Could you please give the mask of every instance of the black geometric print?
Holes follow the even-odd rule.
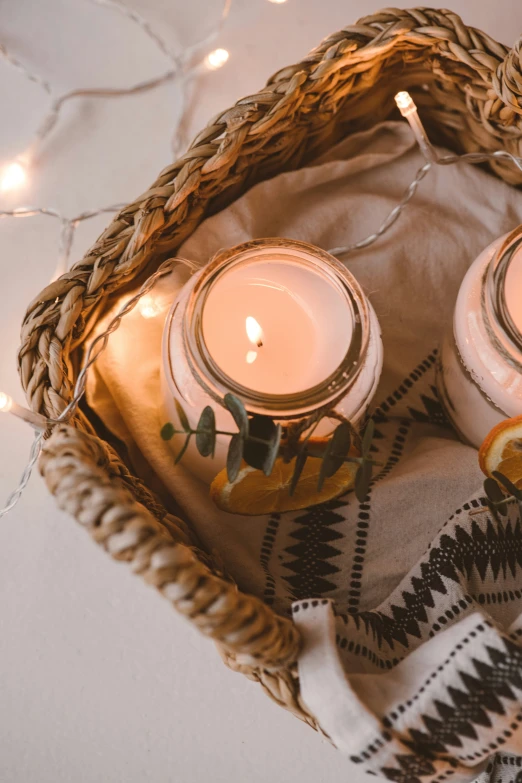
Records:
[[[383,774],[387,779],[396,783],[421,783],[419,776],[424,776],[436,774],[436,769],[430,761],[410,755],[398,755],[394,757],[399,764],[399,768],[384,768],[381,770]]]
[[[360,504],[354,542],[353,557],[347,602],[347,610],[352,614],[356,614],[359,608],[362,584],[362,577],[369,537],[371,514],[372,491],[375,484],[387,477],[399,462],[402,456],[410,424],[408,419],[399,419],[396,423],[397,428],[386,461],[373,478],[367,495]],[[380,438],[384,437],[379,429],[375,429],[374,439],[378,432]],[[388,421],[379,413],[380,421]],[[374,451],[378,454],[379,448],[374,445]]]
[[[437,754],[447,754],[450,748],[463,748],[466,739],[478,740],[477,726],[489,728],[495,723],[495,716],[502,716],[507,713],[501,699],[516,701],[520,698],[512,689],[522,690],[522,649],[508,639],[503,638],[504,650],[486,646],[490,663],[471,658],[477,677],[465,671],[458,671],[463,688],[447,686],[448,697],[445,701],[437,700],[432,701],[439,718],[423,714],[421,717],[427,731],[412,728],[409,732],[411,739],[403,742],[415,752],[432,759]]]
[[[299,527],[289,536],[298,542],[284,551],[295,558],[283,565],[295,575],[283,577],[290,587],[292,599],[316,598],[336,589],[337,585],[325,578],[337,573],[341,570],[329,561],[342,553],[332,545],[332,542],[339,541],[345,536],[333,527],[344,522],[344,517],[336,512],[346,506],[346,501],[333,500],[309,509],[292,522]]]
[[[377,421],[391,413],[393,408],[407,396],[418,381],[424,378],[426,374],[432,371],[437,361],[438,352],[435,348],[403,381],[392,394],[387,397],[378,407],[372,417]]]
[[[418,639],[422,637],[420,623],[428,623],[426,608],[434,608],[436,600],[434,593],[448,594],[442,576],[459,584],[462,577],[470,579],[475,573],[483,582],[487,577],[496,581],[501,571],[505,580],[508,570],[514,579],[518,568],[522,568],[522,526],[520,517],[513,526],[511,521],[496,523],[488,515],[484,531],[475,519],[469,531],[456,524],[453,536],[445,534],[440,537],[439,545],[431,548],[426,560],[420,564],[420,576],[411,577],[411,591],[402,592],[403,606],[390,605],[391,616],[379,611],[367,611],[352,616],[357,629],[364,625],[367,632],[371,629],[379,647],[385,642],[393,649],[396,641],[405,647],[409,646],[408,635]]]
[[[424,407],[424,411],[419,411],[412,407],[408,407],[409,415],[416,421],[422,423],[427,423],[445,427],[451,426],[448,420],[444,410],[439,400],[437,388],[432,385],[431,387],[433,398],[421,393],[420,398]]]
[[[259,561],[265,575],[265,588],[263,594],[263,599],[266,604],[270,606],[274,603],[276,595],[276,585],[275,580],[269,569],[269,562],[273,551],[277,533],[280,522],[280,514],[272,514],[268,522],[261,546]]]

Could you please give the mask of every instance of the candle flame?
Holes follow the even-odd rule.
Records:
[[[252,344],[257,345],[257,347],[261,347],[263,343],[262,344],[263,335],[263,331],[260,325],[254,317],[248,316],[246,319],[246,331],[248,338]]]
[[[248,364],[252,364],[257,358],[257,351],[250,350],[252,351],[248,351],[246,356],[246,360]]]

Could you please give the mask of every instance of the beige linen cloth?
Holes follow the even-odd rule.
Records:
[[[522,194],[475,167],[463,164],[433,168],[402,217],[377,243],[346,258],[347,265],[365,289],[379,317],[384,343],[384,369],[374,406],[376,457],[383,463],[363,504],[351,494],[309,510],[270,517],[243,518],[219,512],[208,499],[208,489],[175,463],[168,445],[160,441],[160,346],[165,313],[147,321],[136,311],[125,319],[89,377],[88,402],[113,434],[125,443],[137,472],[179,509],[207,551],[216,551],[242,590],[256,594],[281,613],[292,613],[306,640],[299,667],[303,698],[333,743],[366,770],[396,783],[522,781],[522,544],[521,523],[514,510],[500,525],[485,512],[471,517],[468,512],[481,507],[481,484],[476,451],[460,443],[444,418],[433,383],[439,337],[449,325],[459,284],[469,264],[489,242],[522,222]],[[326,249],[351,243],[372,233],[398,201],[423,161],[406,124],[388,123],[344,141],[312,165],[257,185],[228,208],[204,222],[180,250],[180,255],[204,265],[217,250],[255,238],[281,236],[302,240]],[[167,309],[189,273],[182,267],[157,286],[156,300]]]

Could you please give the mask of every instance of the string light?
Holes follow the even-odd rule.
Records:
[[[3,392],[0,392],[0,412],[7,413],[11,411],[13,401],[11,397]]]
[[[205,59],[205,63],[209,70],[216,70],[220,68],[228,61],[229,57],[229,53],[226,49],[218,48],[208,54]]]
[[[499,150],[490,153],[486,152],[467,153],[460,155],[454,155],[440,156],[430,141],[426,131],[418,115],[418,109],[410,94],[403,90],[395,95],[395,101],[401,113],[408,121],[426,161],[419,169],[414,179],[407,188],[399,204],[394,207],[377,230],[367,237],[353,244],[329,249],[329,253],[335,256],[344,256],[356,251],[367,247],[376,241],[394,225],[416,193],[419,185],[434,165],[450,165],[463,162],[478,164],[490,161],[506,161],[512,163],[522,172],[522,159],[504,150]]]
[[[401,91],[395,95],[395,101],[403,117],[405,117],[409,123],[421,150],[427,160],[431,162],[436,162],[438,155],[428,139],[425,129],[418,115],[417,107],[408,91]]]
[[[19,189],[24,185],[27,179],[27,174],[25,166],[19,161],[13,161],[6,166],[3,170],[0,179],[0,189],[4,192]]]
[[[9,395],[0,391],[0,412],[11,413],[26,421],[37,430],[28,461],[17,488],[9,497],[4,508],[0,510],[0,519],[15,506],[28,483],[33,469],[40,455],[45,432],[57,424],[68,421],[75,411],[85,392],[87,373],[92,365],[107,346],[110,335],[119,327],[124,316],[141,303],[140,311],[144,318],[153,317],[157,314],[159,305],[149,294],[159,279],[172,271],[175,264],[180,262],[188,266],[193,271],[199,267],[193,262],[180,258],[168,259],[143,285],[135,296],[124,305],[110,322],[106,330],[95,338],[87,349],[82,369],[77,378],[72,399],[57,419],[51,420],[17,405]],[[490,160],[504,160],[513,162],[522,173],[522,159],[502,150],[491,153],[473,153],[440,157],[429,140],[418,115],[417,108],[409,94],[401,91],[396,97],[396,102],[402,114],[408,120],[426,160],[407,189],[401,201],[390,213],[376,232],[352,245],[330,249],[330,254],[339,255],[355,251],[373,243],[396,222],[415,193],[420,183],[434,164],[447,165],[462,161],[481,163]],[[0,212],[0,217],[25,217],[37,215],[46,215],[61,219],[63,226],[62,235],[72,236],[72,225],[104,211],[111,211],[115,206],[84,213],[74,219],[63,218],[58,211],[50,208],[19,207],[13,210]],[[205,58],[210,68],[221,67],[228,59],[228,51],[217,49]],[[247,334],[258,347],[262,344],[262,331],[253,317],[247,325]],[[147,24],[140,17],[115,0],[93,0],[101,5],[109,5],[117,7],[143,26]],[[28,79],[47,84],[31,74],[0,46],[0,50],[12,64],[24,71]],[[218,28],[220,29],[229,11],[231,0],[226,0]],[[250,351],[247,355],[247,362],[252,363],[257,357],[257,351]],[[146,34],[153,35],[147,25]]]
[[[149,319],[153,318],[157,316],[162,312],[162,308],[157,300],[154,300],[152,296],[148,295],[143,298],[140,304],[139,309],[141,314],[145,319]]]
[[[18,405],[10,396],[3,392],[0,392],[0,413],[9,413],[21,419],[39,431],[45,431],[48,427],[48,420],[44,417]]]
[[[230,12],[233,0],[224,0],[218,23],[204,39],[189,47],[179,56],[172,53],[168,45],[143,17],[119,0],[90,0],[96,5],[116,10],[138,26],[170,62],[171,67],[161,75],[125,88],[85,88],[72,90],[54,99],[48,112],[40,124],[33,141],[25,153],[6,165],[0,173],[0,192],[20,190],[27,181],[31,166],[36,161],[39,147],[51,132],[58,121],[63,106],[70,100],[84,97],[109,99],[145,92],[176,79],[181,83],[181,109],[170,141],[174,159],[186,145],[184,133],[188,83],[201,71],[202,65],[211,70],[216,70],[229,59],[229,53],[224,49],[216,49],[203,58],[194,55],[208,45],[220,32]],[[80,222],[93,218],[101,214],[118,211],[126,205],[118,204],[87,211],[74,218],[63,216],[57,209],[21,206],[13,210],[0,211],[0,217],[31,217],[44,214],[59,219],[62,225],[59,240],[58,261],[51,280],[55,280],[67,271],[76,229]],[[31,72],[0,43],[0,55],[29,80],[39,85],[48,95],[52,95],[51,85],[40,76]]]

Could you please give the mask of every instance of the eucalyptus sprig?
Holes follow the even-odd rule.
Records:
[[[491,477],[486,478],[484,482],[484,489],[488,508],[496,520],[499,521],[499,515],[504,516],[507,514],[509,505],[515,502],[518,506],[520,515],[522,516],[522,489],[517,488],[508,478],[498,471],[494,471]]]
[[[214,457],[217,435],[230,436],[226,465],[229,482],[235,482],[243,461],[270,477],[277,457],[281,455],[288,462],[295,458],[295,467],[289,490],[293,494],[308,458],[317,457],[323,459],[318,480],[318,491],[322,489],[326,479],[331,477],[347,462],[356,463],[355,493],[361,503],[367,495],[372,476],[373,465],[378,464],[370,456],[375,424],[370,420],[361,439],[350,422],[343,420],[331,434],[325,446],[312,439],[312,435],[321,419],[317,419],[298,439],[294,450],[289,449],[289,431],[268,416],[256,414],[249,416],[241,400],[229,392],[224,398],[223,403],[232,416],[237,428],[234,432],[217,429],[214,411],[209,405],[203,409],[196,428],[192,428],[181,404],[176,399],[175,403],[181,429],[177,428],[169,421],[161,429],[161,438],[167,442],[179,433],[185,436],[184,442],[176,457],[175,463],[180,463],[193,437],[199,454],[204,457]],[[328,418],[327,411],[322,418]]]

